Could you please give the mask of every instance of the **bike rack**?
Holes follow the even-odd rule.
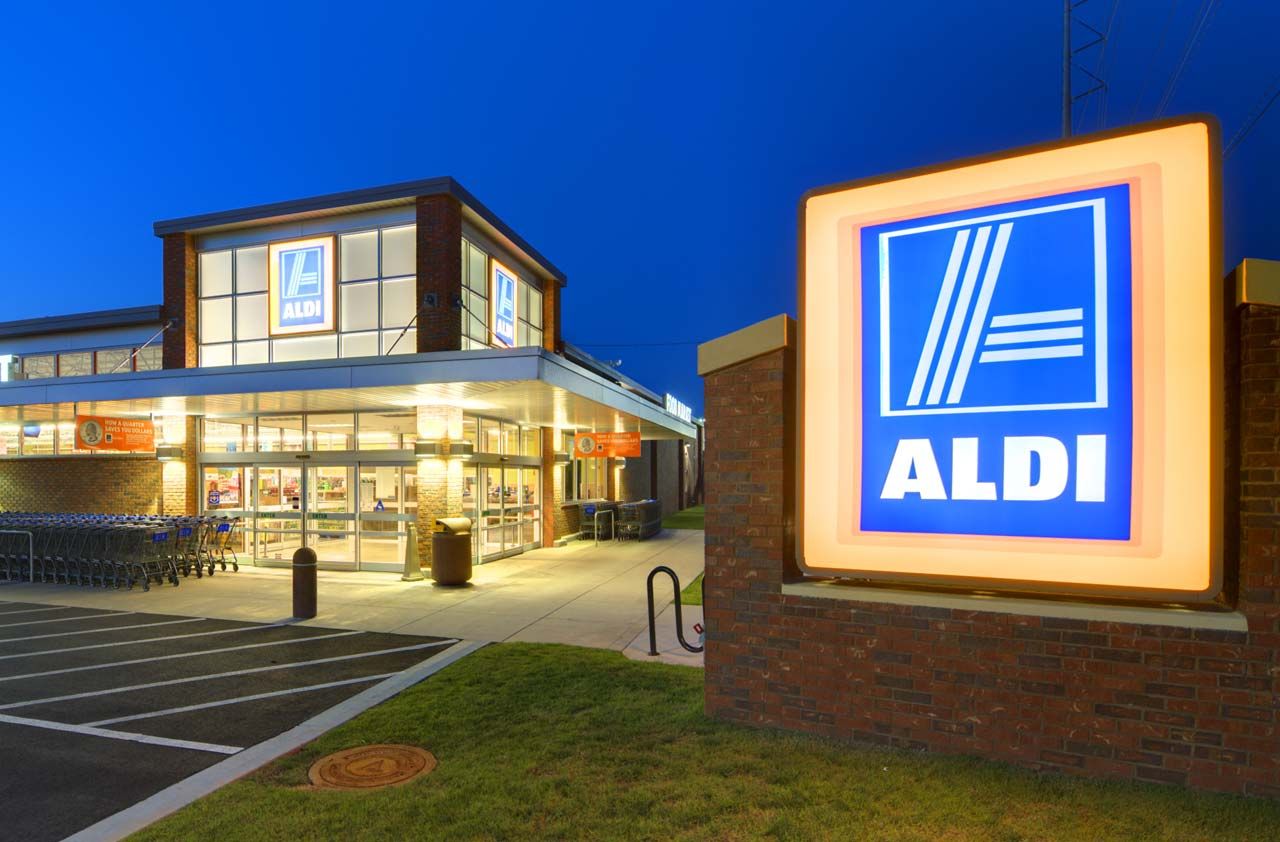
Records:
[[[670,568],[666,566],[659,566],[654,568],[648,576],[647,583],[648,616],[649,624],[649,656],[655,656],[659,654],[656,644],[656,637],[653,582],[657,574],[662,573],[668,574],[672,582],[673,587],[677,638],[682,647],[687,651],[693,653],[700,653],[704,651],[705,646],[693,646],[686,641],[683,633],[682,610],[680,595],[680,587],[677,574]],[[701,586],[705,596],[705,577]]]

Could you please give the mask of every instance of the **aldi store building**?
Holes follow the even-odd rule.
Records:
[[[154,306],[0,323],[0,511],[216,513],[242,518],[236,551],[259,564],[286,564],[299,546],[313,546],[323,567],[401,571],[413,523],[425,535],[438,517],[463,515],[473,519],[475,560],[481,563],[574,536],[582,501],[660,498],[667,512],[688,504],[698,492],[700,429],[659,396],[563,340],[560,314],[565,278],[560,271],[452,179],[441,178],[159,222],[154,231],[163,241],[163,304]],[[639,458],[576,458],[574,433],[637,433],[642,443]],[[430,565],[430,541],[419,540],[418,558]],[[124,437],[141,419],[146,435]]]

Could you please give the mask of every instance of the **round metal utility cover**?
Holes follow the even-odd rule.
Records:
[[[437,760],[431,753],[416,747],[404,745],[371,745],[339,752],[325,757],[315,763],[309,770],[309,778],[315,787],[348,790],[365,790],[403,784],[436,768]]]

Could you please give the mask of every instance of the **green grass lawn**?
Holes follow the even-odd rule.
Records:
[[[664,529],[692,529],[701,530],[705,528],[705,505],[696,505],[667,516],[661,521]]]
[[[697,577],[682,590],[680,596],[681,605],[691,605],[700,606],[703,604],[702,597],[702,588],[703,574],[699,573]]]
[[[1280,804],[1145,785],[1100,783],[1032,774],[988,761],[860,748],[796,735],[745,728],[707,719],[702,712],[702,672],[684,667],[632,662],[613,652],[540,644],[501,644],[485,648],[270,766],[217,792],[135,836],[139,839],[309,840],[358,839],[621,839],[739,840],[764,838],[806,840],[1271,840],[1280,838]],[[433,774],[400,787],[358,794],[308,789],[308,765],[331,751],[380,742],[417,744],[434,752],[441,764]]]

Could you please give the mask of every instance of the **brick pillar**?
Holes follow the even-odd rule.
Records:
[[[463,461],[440,456],[417,459],[418,508],[417,512],[418,554],[421,565],[428,568],[431,564],[431,538],[436,518],[462,515]],[[462,412],[459,408],[435,406],[419,406],[418,411],[418,440],[442,442],[446,451],[449,441],[462,439]]]
[[[417,352],[460,350],[461,346],[462,326],[462,310],[453,303],[461,295],[462,263],[461,247],[462,241],[461,204],[450,195],[419,196],[416,202],[417,225],[416,230],[417,304],[421,309],[417,324]],[[436,295],[435,307],[424,306],[425,297],[430,294]]]
[[[201,484],[197,460],[199,445],[197,437],[197,421],[195,417],[183,416],[162,419],[157,425],[158,444],[179,446],[183,448],[183,460],[161,463],[161,479],[160,512],[167,515],[194,515],[198,513]]]
[[[162,336],[162,364],[164,368],[192,368],[198,365],[197,263],[194,239],[191,234],[176,233],[163,236],[163,293],[162,318],[178,320],[176,326]]]
[[[561,326],[561,309],[562,289],[557,281],[552,280],[544,284],[542,303],[543,311],[543,349],[556,353],[563,354],[563,344]]]
[[[540,499],[542,547],[551,547],[560,535],[557,529],[558,520],[556,516],[561,506],[562,492],[560,486],[562,481],[556,460],[556,439],[554,427],[541,427]]]

